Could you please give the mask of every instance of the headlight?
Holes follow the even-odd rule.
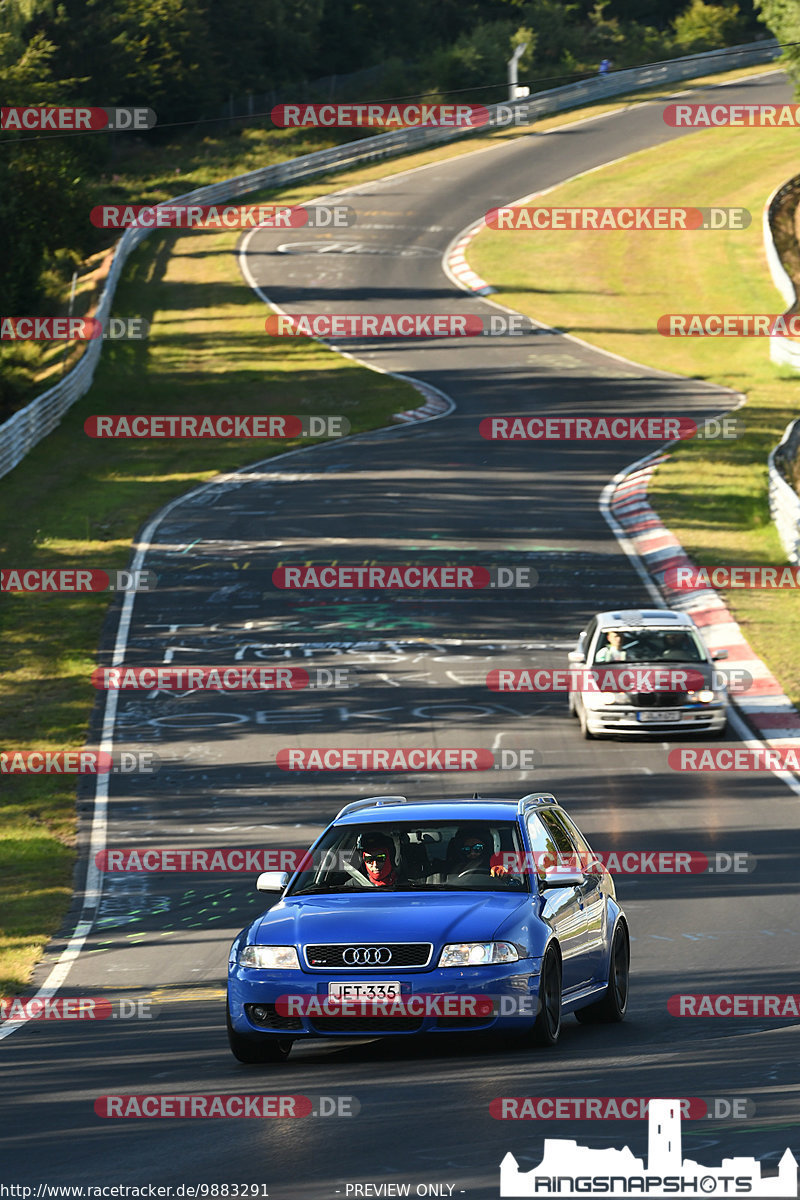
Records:
[[[249,945],[242,948],[239,954],[238,965],[263,969],[300,969],[296,949],[292,946],[275,946]]]
[[[442,951],[438,965],[440,967],[465,967],[477,965],[486,965],[518,961],[519,957],[517,950],[512,944],[505,942],[488,942],[484,943],[462,943],[445,945]]]
[[[712,689],[703,689],[698,691],[691,691],[687,693],[687,699],[693,702],[711,703],[717,700],[721,700],[721,696],[718,696]]]
[[[627,700],[626,694],[619,692],[605,691],[601,692],[591,691],[582,693],[582,699],[586,708],[598,708],[617,703],[625,703]]]

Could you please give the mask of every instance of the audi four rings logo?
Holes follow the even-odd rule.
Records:
[[[346,965],[353,966],[357,965],[364,966],[386,965],[392,960],[392,951],[387,947],[362,947],[347,947],[343,953],[343,960]]]

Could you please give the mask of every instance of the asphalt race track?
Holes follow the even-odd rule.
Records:
[[[599,850],[743,852],[756,859],[749,874],[622,875],[617,886],[634,934],[632,999],[625,1023],[586,1028],[567,1018],[557,1048],[541,1052],[453,1037],[420,1043],[390,1038],[296,1046],[285,1066],[247,1068],[233,1060],[226,1042],[223,987],[229,941],[261,906],[252,873],[107,873],[90,932],[70,966],[63,993],[139,1001],[153,1019],[29,1023],[2,1041],[2,1182],[20,1184],[262,1184],[272,1198],[319,1200],[356,1195],[353,1184],[436,1184],[476,1200],[498,1196],[500,1160],[511,1149],[524,1169],[540,1162],[544,1136],[647,1153],[646,1121],[498,1121],[488,1107],[495,1096],[745,1097],[747,1119],[683,1122],[684,1151],[712,1167],[731,1155],[755,1156],[771,1171],[788,1144],[800,1157],[800,1026],[791,1020],[674,1018],[666,1005],[675,992],[787,993],[798,990],[800,814],[797,795],[771,775],[676,774],[666,766],[667,742],[583,741],[561,695],[500,694],[486,689],[486,673],[496,666],[563,666],[576,634],[595,610],[650,604],[650,597],[599,511],[599,495],[610,478],[657,443],[492,443],[478,436],[479,421],[488,415],[712,415],[731,408],[736,396],[602,355],[555,332],[515,338],[350,342],[345,347],[367,363],[421,379],[452,399],[456,410],[438,419],[315,446],[199,489],[175,504],[146,533],[145,565],[158,575],[159,587],[135,600],[123,661],[136,665],[283,665],[346,670],[349,686],[294,693],[119,692],[117,746],[159,754],[157,774],[112,777],[105,844],[109,847],[305,847],[344,802],[362,795],[400,791],[417,798],[554,791]],[[245,275],[283,310],[299,312],[496,313],[482,299],[457,291],[442,271],[441,256],[455,236],[487,210],[642,148],[688,134],[666,127],[654,102],[405,173],[345,193],[358,224],[341,232],[257,230],[240,245]],[[413,561],[534,567],[536,588],[438,594],[277,591],[270,576],[278,563],[395,563]],[[535,769],[441,774],[288,773],[275,764],[279,749],[294,746],[423,746],[534,750]],[[358,1115],[276,1120],[115,1120],[95,1115],[98,1096],[152,1093],[308,1094],[355,1098]],[[791,99],[783,77],[774,74],[724,90],[723,100],[773,102]],[[42,985],[81,914],[78,895],[65,938],[54,943],[35,980]],[[81,800],[83,849],[88,857],[93,796]],[[111,663],[118,611],[99,661]],[[686,204],[714,204],[707,186]]]

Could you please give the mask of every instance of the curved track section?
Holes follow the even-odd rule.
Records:
[[[716,1166],[725,1155],[755,1155],[770,1169],[787,1144],[798,1145],[796,1078],[799,1027],[788,1020],[675,1020],[666,1007],[673,992],[790,992],[796,987],[798,948],[797,883],[800,825],[796,797],[771,776],[677,776],[667,769],[665,742],[583,742],[561,696],[500,695],[486,690],[485,673],[496,665],[562,666],[577,629],[599,608],[648,604],[650,597],[604,521],[597,503],[607,480],[653,445],[491,444],[477,435],[486,415],[634,414],[708,416],[735,403],[732,395],[612,358],[548,331],[514,339],[349,343],[346,350],[373,366],[414,376],[449,396],[457,407],[445,418],[306,449],[215,482],[174,503],[153,528],[144,554],[160,588],[135,598],[124,656],[126,664],[261,664],[348,669],[354,687],[293,694],[120,693],[115,726],[117,745],[158,751],[163,768],[151,778],[111,778],[108,847],[303,847],[344,801],[358,795],[397,789],[419,798],[474,791],[512,796],[539,787],[555,791],[600,849],[739,851],[757,856],[751,875],[622,876],[618,885],[634,934],[630,1018],[620,1026],[589,1028],[568,1020],[556,1050],[537,1053],[446,1039],[418,1046],[401,1039],[309,1045],[269,1072],[239,1067],[226,1050],[222,988],[229,940],[259,906],[250,874],[107,874],[93,927],[66,980],[69,992],[143,999],[154,1006],[154,1020],[30,1024],[2,1043],[3,1067],[15,1082],[2,1124],[6,1179],[63,1184],[263,1183],[270,1195],[305,1200],[389,1193],[352,1191],[354,1184],[440,1184],[444,1196],[497,1197],[500,1159],[511,1149],[524,1169],[540,1162],[543,1134],[646,1153],[645,1122],[499,1122],[488,1105],[495,1096],[748,1096],[757,1110],[750,1120],[684,1122],[686,1152]],[[650,103],[348,190],[359,224],[332,238],[321,231],[257,232],[241,247],[248,276],[286,312],[487,312],[485,301],[458,293],[442,271],[441,256],[455,236],[490,207],[681,133],[663,126],[659,105]],[[453,562],[497,562],[536,568],[536,589],[450,594],[289,593],[272,587],[277,562],[392,562],[437,557]],[[453,776],[292,775],[277,768],[283,747],[425,745],[536,749],[536,769]],[[358,1118],[296,1121],[111,1120],[92,1110],[100,1094],[143,1093],[319,1093],[357,1097]],[[724,89],[729,100],[788,100],[786,84],[774,76]],[[62,947],[56,944],[39,974],[43,980]]]

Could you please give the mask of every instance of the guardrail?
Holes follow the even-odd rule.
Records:
[[[508,124],[509,108],[517,109],[527,121],[639,89],[671,83],[712,73],[774,61],[781,51],[773,39],[643,67],[627,69],[546,91],[525,99],[489,107],[489,128]],[[487,125],[472,131],[442,128],[410,128],[366,138],[256,170],[165,201],[164,206],[184,203],[213,204],[348,167],[485,131]],[[72,404],[89,390],[102,348],[102,339],[90,341],[78,364],[59,382],[0,425],[0,478],[12,470],[40,440],[52,431]],[[106,327],[117,282],[128,256],[151,233],[149,229],[127,230],[116,245],[113,261],[95,315]]]
[[[782,475],[780,467],[788,468],[795,460],[800,449],[800,419],[796,419],[788,425],[780,442],[771,452],[768,459],[769,469],[769,495],[770,511],[789,561],[794,564],[800,563],[800,498],[795,490]]]
[[[786,306],[784,316],[793,311],[797,302],[797,294],[793,282],[784,267],[776,247],[773,232],[773,225],[776,213],[786,194],[796,189],[797,177],[795,176],[778,187],[767,200],[763,212],[763,239],[767,261],[772,279],[780,293]],[[770,360],[778,364],[788,366],[796,372],[800,374],[800,344],[784,336],[771,336],[769,340]]]

